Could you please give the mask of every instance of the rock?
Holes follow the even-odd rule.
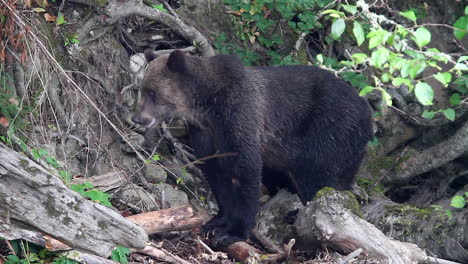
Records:
[[[120,198],[126,202],[130,203],[139,207],[143,208],[144,211],[153,211],[160,210],[160,208],[155,197],[142,188],[134,184],[129,184],[122,189],[117,195]]]
[[[166,159],[162,161],[162,164],[170,171],[175,174],[177,178],[182,178],[185,184],[190,183],[194,183],[195,181],[195,177],[183,167],[182,163],[175,159],[172,161]]]
[[[142,135],[132,131],[129,137],[129,141],[130,141],[134,148],[133,148],[127,144],[122,144],[121,148],[124,152],[129,153],[135,153],[135,149],[138,150],[142,148],[144,143],[145,143],[145,137]]]
[[[166,182],[167,176],[167,172],[161,167],[157,165],[153,164],[147,164],[146,166],[146,170],[145,177],[148,181],[148,182],[156,184],[158,183],[162,183]]]
[[[257,223],[257,228],[260,233],[267,237],[269,237],[273,240],[279,243],[287,243],[290,239],[295,237],[295,232],[294,221],[299,209],[304,207],[296,194],[289,193],[286,189],[282,189],[270,200],[265,204],[261,208]]]
[[[170,208],[178,206],[187,204],[188,202],[188,197],[186,193],[180,190],[176,190],[175,188],[168,184],[164,183],[160,183],[155,186],[158,190],[160,193],[160,198],[163,209]]]
[[[146,65],[146,61],[145,57],[143,53],[136,53],[130,57],[130,68],[132,72],[132,73],[136,73]]]

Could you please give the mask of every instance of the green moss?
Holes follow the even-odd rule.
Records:
[[[108,224],[106,222],[102,221],[98,221],[98,227],[105,230],[108,229]]]
[[[364,190],[365,190],[368,195],[372,196],[372,194],[382,193],[384,192],[384,188],[382,184],[381,183],[377,183],[371,180],[361,177],[357,177],[356,180],[357,185],[363,189]]]
[[[46,209],[47,213],[50,217],[58,217],[62,215],[62,212],[56,209],[56,204],[55,200],[51,195],[47,195],[47,200],[45,204]]]
[[[376,156],[371,156],[371,158],[369,162],[367,162],[367,168],[371,175],[375,177],[379,177],[379,176],[383,170],[390,170],[396,164],[397,158],[392,156],[380,156],[374,155]]]
[[[66,216],[65,216],[62,222],[63,222],[64,225],[69,225],[71,223],[72,219],[70,217]]]
[[[27,170],[27,169],[29,166],[29,162],[30,161],[23,159],[19,161],[19,165],[25,170]]]
[[[408,217],[415,217],[419,219],[423,219],[428,218],[432,215],[431,209],[423,209],[419,208],[409,205],[394,204],[392,205],[386,205],[383,207],[387,210],[388,214],[395,216]]]
[[[371,175],[375,177],[380,177],[382,171],[388,170],[392,170],[396,173],[402,172],[401,171],[400,163],[401,164],[409,159],[410,159],[415,152],[415,150],[411,150],[406,152],[403,156],[399,157],[393,156],[382,156],[376,146],[375,148],[370,148],[368,153],[370,158],[366,166]]]
[[[314,202],[319,200],[325,196],[333,197],[336,201],[337,203],[341,204],[344,208],[348,209],[354,214],[362,218],[363,216],[360,205],[356,198],[354,194],[349,191],[338,191],[333,188],[329,187],[325,187],[318,191],[314,198]]]

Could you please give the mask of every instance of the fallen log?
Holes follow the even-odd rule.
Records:
[[[181,206],[139,214],[127,217],[127,219],[142,227],[148,235],[155,234],[159,234],[174,231],[188,230],[200,226],[209,220],[211,218],[206,211],[199,209],[195,209],[190,205]]]
[[[0,155],[2,159],[0,163],[0,213],[0,236],[9,240],[22,238],[28,230],[35,230],[53,237],[73,248],[86,253],[90,253],[107,258],[116,244],[132,248],[143,248],[149,238],[143,229],[125,218],[110,208],[87,200],[68,188],[57,178],[33,161],[0,143]]]
[[[389,198],[382,196],[374,195],[371,199],[370,203],[366,204],[363,208],[365,219],[377,227],[388,236],[398,240],[413,243],[425,249],[432,254],[441,258],[463,263],[468,263],[468,211],[465,209],[450,208],[450,199],[436,203],[442,207],[438,211],[431,207],[421,208],[407,204],[399,204],[392,202]],[[452,214],[451,219],[445,214],[445,209],[451,210]]]
[[[313,202],[309,203],[304,210],[299,213],[295,223],[298,235],[301,240],[311,243],[324,243],[343,252],[349,253],[359,248],[363,249],[365,254],[384,263],[399,264],[414,264],[426,262],[428,258],[425,252],[416,245],[411,243],[401,242],[385,236],[385,235],[374,226],[357,216],[350,208],[359,214],[357,211],[359,207],[353,195],[348,192],[340,192],[330,188],[323,188],[316,196]]]

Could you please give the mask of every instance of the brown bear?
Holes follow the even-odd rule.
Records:
[[[327,186],[342,190],[349,188],[365,154],[367,143],[373,137],[371,112],[368,103],[349,85],[326,70],[310,66],[245,67],[235,55],[221,55],[205,58],[186,55],[178,49],[169,55],[156,56],[153,51],[146,50],[145,55],[149,64],[143,80],[141,89],[142,97],[136,108],[133,121],[148,127],[158,125],[166,118],[183,117],[189,122],[192,146],[198,159],[213,155],[217,158],[208,159],[201,167],[217,200],[219,207],[219,213],[204,226],[204,231],[212,233],[218,243],[227,244],[246,239],[250,229],[254,227],[263,172],[264,176],[288,175],[303,204],[312,199],[318,190]]]

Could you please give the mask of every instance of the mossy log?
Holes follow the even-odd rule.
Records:
[[[376,195],[372,197],[372,202],[363,207],[365,215],[365,219],[379,228],[386,235],[399,240],[414,243],[430,252],[430,254],[445,259],[456,261],[462,263],[468,263],[468,210],[451,208],[451,218],[441,209],[437,210],[431,207],[425,208],[419,208],[414,206],[394,203],[389,199],[385,197]]]
[[[125,218],[110,208],[87,200],[68,188],[59,180],[35,162],[0,143],[0,236],[10,240],[24,238],[30,230],[42,232],[51,236],[71,247],[80,251],[88,252],[105,257],[109,256],[114,246],[119,245],[134,248],[144,248],[148,237],[143,229]]]
[[[415,244],[397,241],[387,237],[374,226],[359,217],[359,205],[356,208],[357,202],[352,194],[348,192],[339,192],[330,188],[326,188],[318,192],[313,202],[309,203],[299,214],[296,220],[295,224],[299,239],[304,243],[309,243],[314,244],[319,243],[326,244],[340,251],[349,253],[361,247],[367,255],[378,260],[382,263],[402,264],[423,263],[428,259],[426,253]]]

